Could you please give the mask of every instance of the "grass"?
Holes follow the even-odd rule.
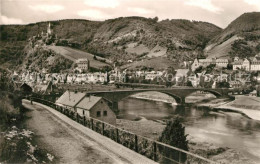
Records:
[[[48,48],[52,50],[58,54],[74,62],[78,59],[81,58],[87,58],[90,62],[90,67],[96,68],[98,69],[107,66],[109,66],[110,65],[104,62],[99,61],[99,60],[103,60],[106,61],[106,59],[99,57],[97,57],[97,60],[94,60],[94,55],[80,50],[73,49],[68,47],[58,46],[48,46]]]
[[[177,67],[175,63],[164,57],[157,57],[153,58],[150,58],[144,59],[141,61],[136,61],[132,63],[128,64],[125,65],[120,68],[125,69],[140,69],[144,67],[151,68],[153,68],[155,70],[162,70],[166,69],[171,66],[173,67]]]

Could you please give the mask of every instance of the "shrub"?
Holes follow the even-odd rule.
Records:
[[[178,117],[177,119],[168,121],[166,126],[159,139],[159,141],[175,147],[188,151],[188,143],[187,136],[185,133],[185,127],[180,123],[180,119]],[[175,150],[169,149],[169,150],[164,152],[163,156],[167,157],[168,158],[173,159],[177,161],[179,161],[179,153]],[[181,158],[181,162],[185,162],[187,158],[186,154],[183,154],[182,152]],[[162,163],[166,163],[171,162],[167,159],[163,159],[162,162]]]

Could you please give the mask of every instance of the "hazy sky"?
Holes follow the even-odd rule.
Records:
[[[246,12],[260,11],[260,0],[1,0],[1,6],[0,11],[1,15],[0,24],[25,24],[43,21],[65,19],[71,19],[75,18],[79,19],[102,20],[119,17],[132,16],[154,17],[158,16],[160,20],[167,19],[185,19],[203,21],[209,22],[221,27],[224,28],[233,20],[242,14]]]

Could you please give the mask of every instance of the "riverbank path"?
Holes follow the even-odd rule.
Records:
[[[29,101],[23,99],[23,105],[30,110],[29,115],[30,119],[28,119],[27,124],[28,128],[35,132],[38,139],[37,144],[51,152],[57,159],[59,163],[123,163],[144,164],[155,163],[155,162],[125,147],[104,136],[103,136],[72,120],[66,116],[50,107],[44,105],[39,103],[33,102],[32,106]]]

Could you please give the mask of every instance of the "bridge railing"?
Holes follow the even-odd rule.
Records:
[[[115,126],[91,117],[83,117],[72,111],[63,107],[56,105],[55,103],[38,98],[31,97],[30,100],[43,104],[52,108],[62,113],[73,120],[74,120],[86,127],[109,138],[122,145],[140,154],[157,162],[162,163],[176,163],[180,164],[183,163],[187,164],[192,163],[198,164],[211,163],[215,163],[215,162],[195,154],[189,152],[154,140],[138,135]]]

